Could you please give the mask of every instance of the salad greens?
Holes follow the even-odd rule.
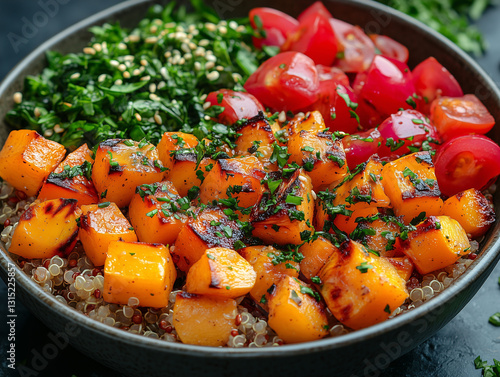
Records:
[[[212,112],[220,111],[218,105],[204,110],[204,95],[221,88],[242,89],[242,84],[258,65],[272,54],[273,50],[255,50],[251,39],[254,33],[247,20],[220,21],[214,11],[207,7],[199,0],[192,0],[195,13],[188,13],[184,7],[176,8],[173,2],[165,7],[154,5],[135,29],[129,31],[118,24],[91,27],[94,38],[82,53],[63,55],[57,52],[47,52],[47,66],[40,75],[26,77],[22,102],[7,114],[6,121],[15,128],[33,128],[43,135],[72,149],[86,142],[92,145],[106,139],[115,137],[139,140],[145,138],[156,145],[164,132],[179,130],[193,133],[200,138],[208,135],[225,140],[233,131],[212,120]]]

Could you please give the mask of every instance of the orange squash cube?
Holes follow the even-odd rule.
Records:
[[[400,158],[385,165],[382,172],[383,183],[386,194],[390,198],[394,211],[397,216],[403,216],[403,220],[408,224],[414,218],[418,216],[421,212],[425,212],[426,216],[440,215],[443,203],[435,174],[434,166],[429,152],[417,152]]]
[[[173,183],[178,192],[181,197],[187,196],[190,189],[194,186],[199,187],[208,173],[215,166],[215,160],[208,158],[203,158],[198,165],[197,161],[197,157],[195,153],[178,153],[173,156],[174,162],[173,166],[167,174],[166,178]]]
[[[412,274],[414,267],[413,263],[411,261],[408,257],[405,256],[401,257],[389,257],[385,259],[390,262],[395,268],[400,276],[403,280],[408,281],[410,278]]]
[[[217,160],[212,169],[208,173],[200,187],[200,201],[205,204],[210,203],[215,200],[224,199],[231,197],[236,199],[240,207],[248,208],[255,205],[260,199],[262,195],[263,189],[261,181],[265,176],[265,172],[261,163],[255,156],[248,156],[246,157]]]
[[[165,168],[169,171],[172,169],[174,163],[173,152],[178,151],[182,149],[190,149],[195,147],[199,144],[199,140],[194,135],[181,132],[165,132],[157,146],[158,154],[160,160]]]
[[[46,139],[35,131],[31,130],[17,130],[10,133],[0,153],[0,177],[17,189],[24,192],[29,196],[36,196],[44,181],[48,176],[64,158],[66,151],[63,145],[53,141]]]
[[[470,244],[466,232],[457,221],[447,216],[430,216],[424,221],[417,225],[417,230],[408,233],[408,239],[401,242],[402,251],[411,259],[420,274],[426,274],[439,269],[444,268],[454,263],[461,257],[470,253]]]
[[[319,111],[313,111],[309,112],[302,116],[297,115],[288,123],[287,128],[288,135],[289,137],[298,133],[304,130],[312,133],[316,133],[327,130],[323,117]]]
[[[296,343],[317,340],[322,338],[328,335],[328,322],[326,314],[326,309],[321,301],[316,299],[320,295],[314,291],[312,287],[296,278],[288,276],[284,276],[276,286],[268,301],[269,313],[268,325],[277,333],[277,335],[287,343]],[[319,295],[314,298],[309,294]]]
[[[392,264],[383,258],[367,252],[364,246],[354,241],[347,241],[341,244],[339,251],[334,253],[318,275],[321,280],[320,291],[328,307],[334,316],[343,324],[353,329],[361,329],[386,320],[395,309],[404,303],[407,297],[406,282],[400,276]]]
[[[135,192],[135,188],[142,184],[147,184],[157,182],[162,180],[165,174],[165,169],[158,158],[158,153],[155,147],[151,144],[144,142],[138,142],[130,140],[114,139],[109,139],[99,144],[96,154],[92,172],[92,179],[97,190],[103,202],[112,201],[120,208],[128,206]]]
[[[194,215],[189,217],[182,227],[175,242],[174,249],[172,252],[176,266],[182,271],[188,271],[191,266],[200,259],[207,249],[215,247],[221,247],[234,249],[234,243],[242,238],[243,234],[238,223],[229,219],[220,208],[214,207],[209,207],[197,210]]]
[[[38,199],[43,200],[62,198],[69,198],[78,200],[78,206],[98,203],[99,199],[95,188],[92,181],[87,178],[90,173],[93,161],[90,150],[86,143],[67,155],[67,156],[46,179],[38,195]]]
[[[342,142],[338,140],[329,132],[322,132],[316,133],[305,131],[301,131],[290,136],[288,142],[288,151],[291,155],[289,161],[294,162],[303,167],[306,173],[311,179],[314,190],[318,191],[322,188],[342,179],[348,174],[348,170],[345,153],[343,147]]]
[[[351,234],[351,238],[361,243],[369,249],[377,252],[384,257],[395,257],[393,256],[403,255],[398,247],[397,237],[401,230],[400,226],[396,223],[392,221],[386,221],[382,219],[376,219],[371,221],[364,220],[360,222],[355,231]]]
[[[187,274],[186,281],[186,291],[190,293],[217,296],[228,298],[235,298],[246,295],[254,286],[256,279],[256,273],[250,264],[241,256],[236,251],[226,248],[219,247],[206,250],[199,260],[192,265]]]
[[[158,308],[167,307],[169,300],[169,296],[176,278],[176,270],[168,249],[164,245],[118,241],[112,241],[109,245],[104,270],[104,281],[103,296],[105,301],[117,304],[127,304],[130,297],[138,297],[140,306]]]
[[[490,204],[481,192],[475,189],[469,189],[453,196],[447,199],[444,203],[442,210],[442,214],[450,217],[459,222],[466,232],[472,238],[478,238],[486,233],[495,220],[495,213]]]
[[[174,243],[179,233],[182,226],[186,221],[187,217],[184,212],[190,205],[189,201],[181,199],[174,186],[170,181],[162,181],[162,182],[138,186],[135,194],[129,206],[129,217],[139,240],[142,242],[167,244],[170,245]]]
[[[236,328],[235,319],[237,315],[237,305],[235,300],[221,297],[215,297],[196,295],[182,292],[177,294],[173,312],[173,324],[180,339],[183,343],[204,346],[212,346],[214,347],[227,345],[232,329]]]
[[[136,242],[137,238],[136,234],[128,221],[117,206],[113,203],[104,203],[97,205],[87,205],[81,207],[82,213],[80,220],[80,229],[78,234],[86,254],[95,266],[100,266],[104,265],[108,249],[108,245],[113,241],[122,240],[129,242]]]
[[[304,259],[300,263],[300,271],[309,281],[316,276],[332,254],[338,250],[330,241],[320,236],[316,239],[305,243],[299,248],[299,252],[303,255]]]
[[[74,199],[55,199],[42,202],[35,202],[22,214],[12,237],[12,241],[8,251],[12,253],[28,259],[37,258],[49,258],[57,254],[66,255],[72,251],[76,243],[78,234],[78,227],[77,222],[80,212]]]

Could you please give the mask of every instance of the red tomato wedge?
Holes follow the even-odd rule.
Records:
[[[249,18],[252,28],[258,32],[265,35],[260,38],[254,37],[253,42],[255,47],[259,48],[263,45],[270,46],[276,46],[280,47],[286,40],[289,35],[297,30],[299,23],[296,19],[276,9],[264,7],[252,9],[249,13]]]
[[[381,55],[400,61],[406,64],[408,61],[409,55],[409,51],[405,46],[391,38],[385,35],[371,34],[369,36],[372,41],[377,49],[379,50]]]
[[[321,1],[316,1],[311,5],[301,12],[297,18],[300,23],[312,15],[319,14],[321,14],[330,18],[333,16],[331,14]]]
[[[250,93],[233,91],[228,89],[221,89],[217,91],[209,93],[205,101],[208,102],[213,106],[219,106],[224,107],[224,111],[218,115],[218,121],[223,124],[230,125],[241,119],[248,119],[256,115],[261,111],[264,112],[265,110],[261,103]]]
[[[448,196],[452,196],[462,191],[472,188],[482,190],[488,187],[500,173],[500,148],[494,141],[483,135],[467,135],[451,139],[440,147],[437,152],[435,158],[435,165],[436,175],[441,192]]]
[[[320,11],[306,10],[306,15],[301,15],[298,29],[289,35],[286,41],[282,46],[281,51],[296,51],[301,52],[313,59],[316,64],[331,65],[335,60],[338,48],[338,43],[333,29],[330,23],[331,14],[325,9]]]
[[[268,106],[275,110],[294,111],[307,106],[313,103],[317,100],[319,85],[318,73],[315,65],[312,59],[301,53],[289,51],[281,53],[267,60],[249,77],[244,86],[247,91],[258,99],[263,105]]]
[[[434,101],[431,106],[431,120],[444,140],[463,135],[472,134],[484,134],[491,130],[496,121],[486,108],[476,96],[471,94],[468,94],[460,98],[444,97],[439,98]]]
[[[328,85],[333,85],[340,84],[346,86],[350,85],[348,76],[344,72],[338,68],[321,65],[316,65],[318,73],[321,86]]]
[[[330,22],[337,38],[339,45],[338,52],[338,58],[335,63],[335,66],[346,72],[362,72],[367,70],[375,56],[375,46],[371,40],[360,27],[352,25],[346,22],[337,19],[331,18]]]
[[[463,96],[463,91],[454,76],[433,57],[429,57],[417,65],[412,72],[416,93],[423,98],[424,102],[422,106],[425,113],[428,114],[430,109],[430,104],[437,98],[442,96],[455,97],[459,97]]]
[[[439,144],[439,136],[436,129],[423,114],[415,110],[402,110],[390,116],[377,128],[383,140],[381,146],[377,152],[380,157],[398,157],[411,152],[409,146],[420,147],[426,141],[430,141],[429,146],[433,146]]]
[[[345,152],[348,167],[352,170],[358,165],[368,160],[373,154],[377,153],[378,149],[382,142],[382,137],[377,129],[374,129],[355,134],[349,135],[343,138],[342,141]]]
[[[415,89],[411,72],[406,64],[393,59],[377,55],[374,59],[367,72],[365,82],[361,90],[361,97],[365,99],[375,107],[380,113],[388,115],[395,113],[400,109],[410,109],[416,107],[415,98]]]

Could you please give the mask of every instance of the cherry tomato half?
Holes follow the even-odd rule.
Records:
[[[433,57],[429,57],[417,65],[412,72],[416,93],[424,99],[422,106],[424,113],[429,114],[430,106],[433,100],[440,96],[457,97],[463,96],[463,91],[454,76]]]
[[[313,15],[317,14],[321,14],[330,18],[333,16],[331,14],[321,1],[316,1],[311,5],[301,12],[297,18],[299,22],[301,22],[306,19]]]
[[[463,135],[470,134],[485,134],[494,126],[495,120],[486,108],[476,96],[471,94],[468,94],[460,98],[444,97],[439,98],[434,101],[431,106],[431,120],[444,140]]]
[[[409,54],[408,50],[405,46],[391,38],[385,35],[371,34],[369,36],[372,41],[377,49],[379,50],[381,55],[400,61],[406,64],[408,62]]]
[[[255,96],[263,105],[271,107],[275,110],[294,111],[314,103],[317,99],[319,84],[318,72],[312,59],[301,53],[289,51],[278,54],[264,62],[248,79],[244,86],[247,91]]]
[[[205,102],[209,102],[213,106],[219,106],[224,107],[224,111],[218,115],[218,122],[228,125],[231,125],[237,121],[244,118],[248,119],[256,115],[261,111],[264,112],[265,110],[261,103],[250,93],[233,91],[228,89],[221,89],[217,91],[209,93]]]
[[[331,85],[335,85],[340,84],[346,86],[350,85],[348,76],[341,70],[339,68],[321,65],[316,65],[320,82],[320,86]]]
[[[348,168],[352,170],[358,165],[368,160],[371,155],[376,154],[382,142],[382,138],[378,130],[374,128],[370,130],[346,136],[342,140],[343,146],[345,151]]]
[[[249,13],[249,18],[252,28],[258,32],[264,31],[265,36],[258,38],[254,37],[253,42],[255,47],[259,48],[263,45],[270,46],[276,46],[280,47],[287,39],[288,35],[296,31],[300,23],[294,18],[276,9],[264,7],[252,9]]]
[[[436,175],[441,192],[448,196],[452,196],[462,191],[472,188],[480,190],[486,189],[500,173],[500,148],[494,141],[483,135],[467,135],[452,139],[440,146],[435,157],[435,167]]]

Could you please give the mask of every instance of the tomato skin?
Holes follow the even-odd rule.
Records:
[[[261,111],[264,112],[265,110],[261,103],[250,93],[242,92],[238,92],[228,89],[220,89],[220,90],[209,93],[205,101],[211,103],[212,106],[216,105],[224,107],[224,111],[218,115],[218,122],[228,125],[231,125],[237,121],[244,118],[248,119],[256,115]],[[221,101],[219,102],[220,95],[222,95]]]
[[[382,114],[389,115],[397,112],[400,108],[405,109],[411,109],[414,107],[406,101],[415,94],[415,89],[412,74],[406,64],[393,59],[377,55],[374,59],[367,72],[365,82],[361,90],[360,96],[365,99],[375,107]]]
[[[346,22],[331,17],[330,22],[338,41],[339,45],[338,51],[344,55],[335,61],[335,66],[341,69],[345,72],[363,72],[368,69],[375,56],[375,46],[371,40],[360,27],[352,25]]]
[[[312,59],[301,53],[289,51],[278,54],[264,62],[248,79],[244,85],[245,89],[256,97],[263,105],[271,107],[275,110],[294,111],[314,103],[317,99],[319,84],[318,72]]]
[[[342,141],[346,156],[346,158],[349,169],[353,169],[360,164],[367,161],[369,157],[376,153],[383,141],[379,131],[376,128],[355,134],[349,135],[343,138]]]
[[[385,35],[371,34],[369,36],[376,48],[380,51],[381,55],[400,61],[407,64],[409,56],[409,51],[405,46],[391,38]]]
[[[318,64],[316,67],[318,72],[318,76],[320,81],[320,86],[341,84],[346,87],[350,86],[349,79],[347,75],[343,71],[338,68],[334,67],[326,66]]]
[[[338,48],[338,43],[333,29],[330,23],[330,14],[326,11],[316,12],[308,12],[300,18],[300,23],[297,30],[289,35],[286,41],[281,48],[282,51],[296,51],[301,52],[313,59],[316,64],[331,65],[335,60]]]
[[[436,154],[435,159],[435,167],[436,175],[441,192],[447,196],[452,196],[462,191],[472,188],[480,190],[486,189],[500,173],[500,148],[494,141],[483,135],[467,135],[454,138],[441,145]]]
[[[317,14],[321,14],[330,18],[332,17],[331,13],[330,13],[321,1],[316,1],[311,5],[301,12],[297,18],[299,22],[301,22],[308,18],[312,15]]]
[[[420,147],[424,141],[431,139],[439,143],[439,135],[436,129],[423,114],[415,110],[403,110],[391,115],[378,127],[382,139],[382,144],[377,153],[382,157],[398,157],[411,152],[408,146],[413,146]]]
[[[463,92],[459,84],[453,75],[433,57],[429,57],[417,65],[412,72],[416,93],[426,101],[422,104],[423,112],[429,114],[431,103],[437,98],[441,96],[456,97],[463,97]]]
[[[254,17],[258,16],[262,23],[262,28],[266,34],[266,38],[260,38],[254,37],[253,42],[255,47],[260,48],[264,45],[269,46],[276,46],[280,47],[287,39],[288,35],[296,31],[300,23],[294,18],[276,9],[264,7],[257,8],[253,8],[249,13],[250,24],[254,30],[258,30]]]
[[[495,124],[495,120],[486,108],[476,96],[471,94],[468,94],[460,98],[444,97],[439,98],[434,101],[431,106],[431,120],[444,140],[463,135],[472,134],[484,134],[491,130]]]

